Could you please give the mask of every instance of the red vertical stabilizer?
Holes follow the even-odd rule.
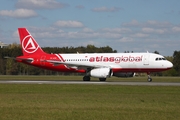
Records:
[[[45,53],[41,48],[36,41],[28,31],[26,28],[18,28],[19,35],[20,39],[20,42],[22,47],[23,55],[26,56],[31,55],[35,54],[33,55],[40,54],[38,55],[45,54]]]

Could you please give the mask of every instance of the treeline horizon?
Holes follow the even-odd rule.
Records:
[[[15,44],[10,44],[10,45],[4,48],[0,48],[0,75],[81,75],[77,73],[65,73],[54,71],[43,69],[32,66],[17,62],[15,60],[11,59],[5,59],[5,57],[9,57],[14,58],[18,56],[22,56],[22,50],[20,45],[13,43]],[[117,50],[113,50],[112,48],[108,46],[102,47],[97,47],[93,45],[87,45],[86,47],[82,46],[76,47],[42,47],[43,50],[48,53],[117,53]],[[165,56],[167,60],[171,61],[173,64],[174,65],[173,68],[167,71],[155,73],[151,73],[151,75],[158,76],[180,76],[180,51],[174,51],[174,54],[171,56]],[[158,50],[153,53],[159,54]],[[130,52],[129,51],[123,51],[126,53]],[[131,52],[133,52],[134,51],[130,51]]]

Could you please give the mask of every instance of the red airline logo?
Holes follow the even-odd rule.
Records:
[[[27,52],[28,53],[35,53],[33,52],[37,51],[38,47],[39,48],[38,44],[34,41],[33,37],[30,36],[32,35],[28,35],[23,39],[22,44],[22,46],[23,50]]]

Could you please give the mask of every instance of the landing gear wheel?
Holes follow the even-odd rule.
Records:
[[[106,81],[106,78],[99,78],[100,81]]]
[[[90,81],[90,76],[84,76],[83,79],[83,81]]]
[[[147,78],[148,82],[152,82],[152,78],[148,78],[148,80]]]
[[[148,77],[147,81],[150,82],[152,82],[152,79],[150,75],[150,72],[147,72]]]
[[[148,74],[148,79],[147,80],[148,82],[152,82],[152,79],[149,74],[151,73]]]

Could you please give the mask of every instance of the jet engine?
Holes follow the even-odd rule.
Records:
[[[109,68],[94,68],[96,69],[92,69],[90,72],[90,76],[100,78],[104,78],[111,77],[113,74],[112,70]]]
[[[113,76],[120,77],[131,77],[135,76],[135,73],[133,72],[120,72],[116,73],[113,73]]]

